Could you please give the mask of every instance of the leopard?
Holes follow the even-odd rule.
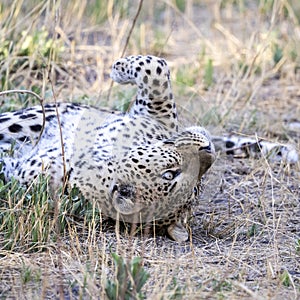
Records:
[[[191,217],[193,205],[198,198],[201,188],[201,179],[213,164],[216,158],[216,150],[235,157],[257,157],[261,155],[279,161],[298,162],[299,154],[293,145],[284,145],[254,138],[233,135],[221,136],[211,136],[206,129],[200,126],[182,127],[178,120],[177,108],[172,91],[169,67],[164,59],[150,55],[137,55],[119,59],[113,64],[110,76],[118,84],[131,84],[137,87],[136,95],[126,112],[74,103],[55,102],[0,114],[0,170],[6,182],[15,177],[21,184],[30,185],[40,174],[49,176],[51,192],[55,194],[65,182],[69,187],[77,187],[86,199],[97,204],[104,216],[130,223],[153,223],[166,227],[168,235],[177,242],[186,242],[190,235],[189,221]]]
[[[63,184],[78,188],[84,197],[92,203],[96,203],[104,216],[128,223],[157,224],[164,227],[170,238],[178,242],[186,242],[190,236],[189,222],[194,202],[198,199],[203,175],[209,170],[216,158],[215,148],[208,131],[201,126],[179,127],[177,109],[172,90],[169,67],[164,59],[150,55],[137,55],[120,58],[113,63],[110,78],[120,84],[131,84],[137,87],[136,95],[126,112],[112,110],[74,103],[54,102],[0,114],[0,147],[2,172],[5,182],[15,178],[23,185],[29,185],[40,175],[48,176],[51,193],[55,194]]]

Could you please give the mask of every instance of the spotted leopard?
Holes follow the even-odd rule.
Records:
[[[285,145],[236,136],[210,137],[206,130],[201,127],[191,127],[184,129],[179,129],[176,109],[171,88],[169,71],[166,63],[163,59],[152,56],[132,56],[116,61],[112,68],[111,77],[117,82],[123,84],[131,83],[138,86],[137,95],[127,114],[94,108],[89,106],[69,103],[46,104],[44,109],[46,125],[40,138],[43,121],[43,111],[41,107],[33,107],[14,112],[0,114],[0,150],[2,154],[2,172],[7,180],[14,177],[24,184],[30,184],[35,177],[42,173],[49,174],[52,191],[57,191],[67,175],[69,185],[78,187],[88,200],[97,202],[101,208],[104,215],[130,222],[154,222],[166,225],[170,236],[177,241],[184,241],[188,239],[187,220],[192,203],[197,195],[201,177],[209,169],[215,158],[214,143],[227,154],[239,157],[258,156],[262,154],[272,159],[294,163],[298,161],[298,151],[291,145]],[[14,150],[13,156],[7,156],[13,146]],[[59,122],[62,130],[61,139]]]
[[[98,203],[103,215],[128,222],[146,223],[153,222],[165,225],[171,238],[179,242],[188,240],[187,221],[192,204],[197,195],[201,178],[215,160],[215,150],[208,133],[204,128],[195,126],[179,130],[176,108],[171,87],[169,70],[165,60],[157,57],[139,55],[119,59],[112,66],[111,78],[121,84],[134,83],[138,88],[136,97],[127,113],[111,112],[84,105],[66,103],[46,104],[44,110],[46,123],[41,135],[43,119],[43,110],[38,106],[14,112],[0,114],[0,148],[2,152],[2,172],[7,180],[14,177],[23,184],[29,184],[41,173],[49,175],[51,189],[54,194],[67,177],[68,185],[78,187],[87,200]],[[5,155],[14,143],[14,152],[12,156]]]

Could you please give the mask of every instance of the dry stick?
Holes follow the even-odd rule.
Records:
[[[62,250],[61,232],[61,228],[59,220],[59,198],[56,190],[54,195],[55,199],[55,212],[54,210],[55,215],[56,227],[57,247],[58,257],[57,256],[58,272],[59,282],[58,286],[59,298],[61,300],[65,299],[64,294],[63,282],[64,276],[63,269]],[[61,192],[61,195],[63,195],[66,187],[67,181],[66,163],[65,154],[63,135],[60,118],[58,108],[57,100],[52,79],[51,78],[51,71],[53,71],[53,65],[50,60],[52,57],[52,50],[49,57],[50,64],[46,64],[48,72],[48,79],[50,83],[53,96],[55,104],[55,109],[59,130],[61,146],[61,150],[63,165],[63,184]],[[60,13],[60,6],[56,8],[53,5],[55,15],[54,18],[54,24],[56,27],[59,23]],[[57,39],[57,34],[55,34],[53,39]]]
[[[175,21],[174,23],[173,21],[171,29],[164,43],[161,48],[161,49],[158,54],[158,56],[161,56],[162,52],[163,52],[164,48],[167,44],[174,30],[175,25]]]
[[[120,56],[123,56],[124,55],[129,42],[129,40],[131,36],[132,32],[134,28],[138,17],[141,11],[142,6],[143,2],[143,0],[140,0],[139,3],[138,9],[135,16],[133,20],[133,22],[128,35],[126,41],[125,45],[123,49],[122,55]]]
[[[126,51],[127,47],[129,43],[129,40],[131,36],[136,23],[138,17],[141,11],[142,6],[143,2],[143,0],[140,0],[139,3],[139,5],[135,16],[133,20],[132,25],[130,29],[122,52],[121,57],[123,57]],[[114,83],[114,81],[112,80],[109,88],[107,98],[107,102],[109,102],[112,88]]]
[[[42,126],[38,139],[35,145],[36,146],[40,140],[45,127],[45,121],[46,119],[44,105],[44,99],[34,92],[29,90],[24,90],[17,89],[13,90],[9,90],[0,92],[0,96],[1,96],[12,93],[22,93],[29,94],[34,96],[39,99],[40,105],[41,103],[43,117]]]

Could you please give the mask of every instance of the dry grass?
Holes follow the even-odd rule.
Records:
[[[37,92],[49,103],[54,97],[66,101],[77,101],[99,106],[124,107],[134,94],[130,87],[114,86],[108,100],[110,66],[126,47],[126,54],[156,54],[166,58],[171,68],[173,85],[177,101],[185,110],[182,122],[193,123],[194,119],[218,135],[232,131],[292,143],[299,149],[299,132],[288,130],[286,124],[300,117],[300,8],[297,0],[217,1],[165,1],[145,1],[127,46],[126,40],[138,5],[138,1],[33,1],[17,0],[12,3],[3,0],[0,6],[0,90],[23,88]],[[0,225],[0,299],[105,299],[105,286],[107,278],[114,278],[116,271],[112,262],[111,251],[129,259],[135,256],[142,256],[145,269],[151,274],[143,290],[149,299],[300,299],[300,165],[287,165],[269,162],[265,159],[233,160],[221,154],[205,179],[205,188],[195,209],[191,241],[180,246],[163,236],[138,234],[134,238],[126,231],[107,223],[96,222],[94,209],[90,207],[90,217],[82,216],[78,219],[66,218],[60,231],[56,230],[59,217],[43,210],[49,204],[43,187],[30,192],[20,191],[13,185],[5,189],[0,185],[1,215],[10,215],[15,239],[9,240],[6,229]],[[2,98],[1,112],[29,105],[35,100],[27,95]],[[25,205],[30,199],[27,195],[33,195],[34,207]],[[26,210],[14,215],[23,204]],[[7,204],[11,205],[11,215],[7,214]]]

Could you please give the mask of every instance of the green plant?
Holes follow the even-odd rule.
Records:
[[[175,2],[178,9],[182,12],[184,12],[186,7],[186,1],[184,0],[176,0]]]
[[[252,226],[248,229],[247,234],[247,236],[248,238],[256,236],[259,230],[259,229],[257,224],[252,224]]]
[[[120,256],[115,253],[111,253],[116,269],[115,280],[107,280],[105,288],[105,292],[107,296],[110,300],[123,299],[145,299],[145,295],[142,291],[142,288],[150,276],[145,270],[142,265],[142,257],[137,257],[133,258],[130,262],[126,261],[123,257]]]
[[[288,287],[291,285],[291,278],[289,272],[286,270],[284,270],[282,274],[280,276],[280,280],[283,285],[283,286]]]
[[[60,227],[63,232],[67,224],[71,220],[75,220],[75,221],[79,219],[83,220],[84,219],[88,222],[100,222],[101,214],[99,210],[93,203],[86,201],[86,200],[77,187],[73,187],[70,191],[68,195],[60,195],[61,201],[59,208],[59,214],[58,218]]]
[[[171,295],[167,298],[170,300],[179,300],[183,298],[185,291],[184,292],[184,287],[181,287],[177,282],[177,280],[174,276],[170,285],[169,284],[169,288],[171,291],[172,295]]]
[[[216,292],[227,291],[231,291],[232,289],[232,285],[229,281],[225,280],[220,280],[214,279],[212,282],[213,286],[213,290]]]
[[[96,22],[101,23],[105,22],[108,18],[117,13],[120,15],[120,18],[124,18],[128,17],[130,9],[130,2],[127,0],[116,0],[111,2],[111,6],[108,5],[107,1],[98,0],[94,0],[92,1],[88,1],[86,5],[86,10],[88,15],[91,15],[95,23]]]
[[[276,65],[282,58],[283,56],[283,49],[277,44],[276,43],[273,47],[273,60]]]
[[[32,271],[30,267],[28,266],[23,265],[22,271],[21,275],[23,284],[25,284],[31,280],[32,276]]]
[[[191,87],[195,85],[196,84],[196,80],[198,75],[198,71],[194,66],[190,65],[185,65],[179,68],[178,69],[176,75],[176,82],[182,84],[182,86],[186,87],[187,86]]]
[[[40,250],[49,239],[52,225],[50,215],[51,209],[48,192],[48,179],[40,177],[28,188],[20,185],[17,180],[13,179],[9,182],[5,184],[1,180],[0,185],[0,197],[1,201],[0,214],[0,232],[3,237],[2,241],[4,249],[11,249],[23,246],[28,249]]]
[[[204,75],[204,79],[203,77],[204,83],[206,88],[210,87],[213,83],[213,64],[212,59],[208,59],[208,60],[205,66]]]
[[[38,268],[38,270],[33,270],[30,266],[26,265],[24,263],[22,264],[21,275],[20,273],[21,277],[22,283],[25,284],[31,281],[33,281],[37,282],[41,281],[41,272]]]
[[[44,64],[40,57],[48,58],[51,56],[51,60],[56,60],[59,54],[64,51],[64,47],[61,40],[56,38],[52,37],[49,31],[44,27],[40,28],[42,29],[37,30],[32,34],[28,34],[28,32],[22,31],[18,39],[12,40],[6,40],[0,47],[0,60],[7,59],[13,52],[16,59],[15,63],[14,61],[15,66],[21,64],[29,57],[37,53],[36,60],[37,66],[41,67],[45,65]]]
[[[113,110],[114,109],[119,110],[123,112],[125,112],[127,111],[132,100],[136,92],[136,89],[131,89],[127,91],[123,90],[119,90],[116,92],[116,96],[113,97],[117,100],[112,101],[114,102]]]
[[[16,93],[13,95],[8,97],[2,96],[1,96],[0,100],[3,98],[3,103],[0,101],[1,105],[0,109],[0,113],[5,112],[14,111],[21,108],[22,109],[31,106],[40,104],[38,99],[35,97],[26,93]],[[40,88],[36,86],[32,86],[31,90],[37,94],[41,94],[41,92]],[[20,89],[24,89],[23,87]]]

